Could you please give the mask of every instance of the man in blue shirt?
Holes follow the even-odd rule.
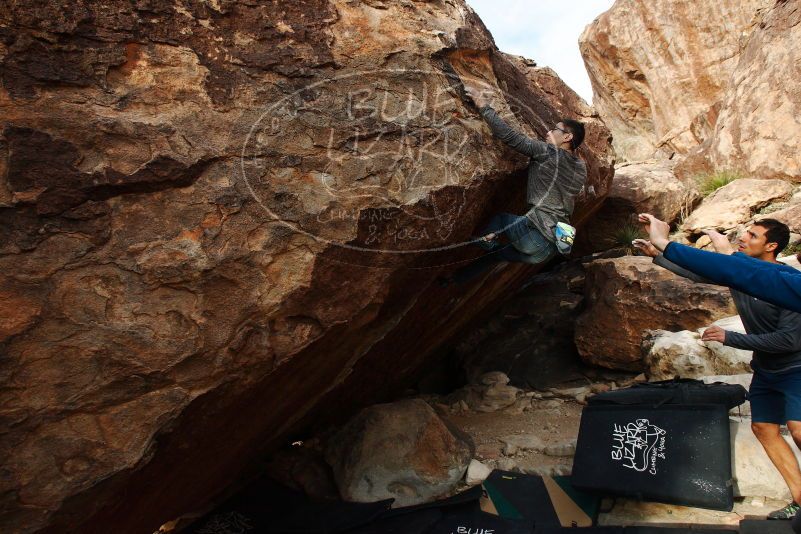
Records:
[[[780,425],[787,423],[797,445],[801,449],[801,313],[793,312],[755,298],[733,288],[731,293],[747,334],[725,330],[715,325],[704,330],[702,340],[719,342],[727,346],[754,351],[754,358],[751,364],[754,372],[749,392],[752,411],[752,429],[771,460],[786,482],[794,499],[790,504],[769,514],[768,519],[791,519],[800,508],[797,502],[801,501],[801,470],[792,451],[780,433]],[[796,270],[777,262],[777,255],[788,245],[790,233],[786,225],[774,219],[763,219],[748,228],[738,242],[739,253],[791,272]],[[669,261],[648,241],[636,240],[632,243],[646,254],[654,258],[654,263],[696,282],[706,283],[710,281]],[[711,230],[708,234],[719,253],[730,254],[736,252],[727,237]]]

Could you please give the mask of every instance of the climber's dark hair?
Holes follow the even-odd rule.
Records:
[[[574,150],[578,148],[582,143],[584,139],[585,135],[585,131],[583,123],[575,120],[569,119],[562,119],[561,123],[562,122],[572,135],[571,145]]]
[[[790,238],[790,231],[787,225],[775,219],[766,218],[755,221],[754,225],[759,226],[766,229],[765,235],[766,243],[776,243],[777,247],[773,252],[776,257],[788,245]]]

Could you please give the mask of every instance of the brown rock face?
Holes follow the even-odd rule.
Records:
[[[712,168],[728,167],[740,169],[752,176],[762,178],[780,178],[801,181],[801,126],[796,119],[801,108],[801,88],[787,81],[801,79],[801,6],[796,0],[770,2],[771,8],[765,12],[758,29],[754,32],[741,53],[722,104],[714,133],[700,152]]]
[[[795,118],[801,105],[801,90],[786,81],[801,77],[801,10],[797,2],[765,0],[723,1],[658,0],[650,2],[618,0],[612,8],[587,27],[579,44],[593,84],[595,108],[613,132],[616,151],[621,159],[636,161],[657,154],[687,156],[676,169],[680,177],[731,168],[749,177],[801,181],[801,161],[799,157],[801,128]]]
[[[727,109],[720,111],[720,103],[738,99],[738,83],[732,84],[732,77],[744,62],[743,57],[752,46],[748,38],[766,29],[756,29],[762,10],[774,4],[773,0],[724,0],[719,2],[684,0],[659,0],[647,2],[636,0],[617,0],[613,7],[588,26],[580,38],[580,48],[593,85],[595,107],[613,133],[616,152],[622,159],[634,161],[650,158],[655,153],[687,153],[713,134],[719,114],[728,115]],[[781,86],[747,84],[748,91],[764,96]],[[785,68],[793,68],[791,60],[770,57],[777,71],[789,75]],[[769,33],[787,44],[791,43],[791,37],[778,29]],[[788,54],[788,50],[780,45],[767,55]],[[755,60],[754,67],[767,66],[763,61]],[[753,104],[740,101],[743,109]],[[791,7],[796,2],[780,3]]]
[[[637,213],[650,213],[661,219],[672,223],[691,212],[702,196],[693,181],[688,179],[679,179],[674,172],[675,162],[668,160],[650,160],[636,163],[626,163],[617,166],[612,186],[606,196],[603,204],[595,215],[592,225],[584,231],[579,238],[594,251],[604,250],[614,246],[620,246],[614,236],[625,226],[640,228],[636,218]]]
[[[259,458],[314,423],[348,415],[366,403],[391,398],[425,359],[476,314],[513,292],[532,271],[520,264],[469,290],[442,291],[430,282],[475,254],[465,243],[475,227],[498,209],[522,212],[525,160],[492,138],[474,108],[465,102],[453,72],[475,56],[487,69],[486,82],[503,93],[501,112],[514,124],[540,136],[570,108],[556,110],[553,93],[541,91],[511,60],[499,53],[482,23],[464,2],[282,1],[261,5],[223,0],[185,5],[157,0],[137,2],[10,3],[0,14],[0,121],[0,448],[0,532],[103,532],[151,532],[168,519],[208,505]],[[579,200],[574,222],[582,225],[598,206],[613,174],[607,130],[592,122],[583,155],[589,163],[589,184],[600,194]]]
[[[761,208],[777,200],[785,200],[791,195],[793,188],[789,182],[779,180],[738,179],[718,189],[703,201],[700,205],[683,223],[680,227],[682,231],[691,236],[697,238],[703,229],[710,228],[726,231],[730,230],[752,219],[753,215]]]
[[[691,330],[708,325],[720,318],[736,314],[736,310],[727,289],[705,284],[698,284],[679,277],[653,263],[650,257],[629,256],[619,258],[594,261],[586,265],[585,296],[585,310],[577,320],[575,338],[579,354],[588,363],[615,369],[638,371],[643,369],[641,346],[643,333],[647,330]]]

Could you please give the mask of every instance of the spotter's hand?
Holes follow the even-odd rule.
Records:
[[[726,331],[719,326],[714,325],[707,328],[703,333],[701,337],[701,341],[715,341],[720,343],[724,343],[726,338]]]
[[[658,249],[655,248],[651,242],[645,239],[639,239],[639,238],[632,241],[632,245],[644,254],[651,257],[657,257],[660,253]]]
[[[648,232],[650,241],[655,248],[662,252],[669,242],[669,237],[670,226],[665,222],[658,219],[652,215],[647,213],[640,213],[638,217],[639,222],[643,224],[646,232]]]

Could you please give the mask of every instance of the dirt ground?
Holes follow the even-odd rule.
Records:
[[[536,436],[546,447],[574,443],[578,434],[582,405],[575,401],[566,401],[553,400],[560,403],[558,407],[533,408],[518,414],[505,411],[486,413],[466,413],[449,415],[448,419],[472,437],[476,446],[476,458],[486,464],[499,468],[498,462],[506,458],[512,459],[522,472],[541,474],[568,474],[572,466],[572,454],[565,456],[552,456],[540,451],[518,447],[515,453],[504,455],[503,451],[506,444],[502,439],[511,436]],[[547,405],[547,401],[539,403]]]
[[[525,392],[531,399],[531,405],[522,410],[518,405],[492,412],[440,410],[445,418],[472,438],[476,446],[476,458],[488,467],[540,475],[570,475],[572,468],[574,446],[578,435],[582,409],[585,403],[579,394],[579,401],[569,395],[583,388],[624,386],[635,379],[630,375],[606,375],[578,382],[557,384],[552,388]],[[770,511],[781,507],[787,503],[761,498],[736,499],[735,506],[731,513],[682,506],[640,502],[630,499],[604,499],[598,525],[696,527],[713,529],[736,528],[742,519],[762,519]],[[523,446],[509,446],[509,442],[537,447],[530,449]]]

